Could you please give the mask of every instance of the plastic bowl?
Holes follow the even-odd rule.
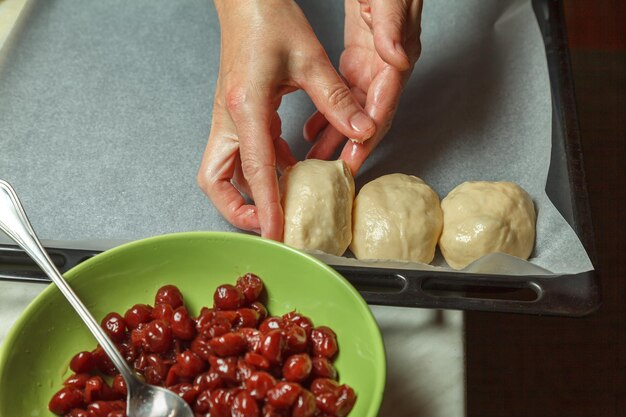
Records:
[[[340,350],[335,365],[338,371],[340,382],[349,384],[357,393],[357,402],[349,417],[374,417],[378,414],[385,383],[386,366],[383,343],[379,329],[367,305],[356,290],[342,277],[330,268],[312,257],[278,243],[243,234],[208,232],[195,232],[165,235],[133,242],[108,251],[86,261],[66,273],[65,277],[98,321],[109,312],[116,311],[122,314],[135,303],[153,303],[156,290],[165,283],[179,286],[191,313],[197,314],[201,306],[212,306],[212,294],[217,285],[235,282],[237,277],[250,271],[260,276],[266,284],[268,307],[271,314],[280,315],[295,309],[311,318],[316,326],[327,325],[336,330]],[[12,328],[0,350],[0,417],[29,416],[52,416],[47,407],[49,399],[62,386],[62,382],[71,372],[68,367],[70,358],[79,351],[94,349],[96,342],[73,310],[54,285],[50,285],[29,306]]]

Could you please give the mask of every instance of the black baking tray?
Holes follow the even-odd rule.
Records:
[[[330,265],[352,283],[368,303],[376,305],[502,312],[568,316],[585,316],[596,310],[600,303],[600,292],[596,271],[567,275],[535,276],[485,275],[454,272],[398,270]],[[593,262],[595,258],[594,242],[586,187],[569,56],[561,1],[555,0],[533,0],[533,6],[545,44],[552,97],[552,151],[546,191],[552,202],[575,231]],[[0,245],[0,279],[20,281],[48,282],[48,278],[43,275],[20,249],[11,245]],[[56,248],[48,248],[52,259],[62,272],[95,255],[99,251]]]

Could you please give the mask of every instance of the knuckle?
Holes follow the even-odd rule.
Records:
[[[225,98],[225,105],[229,112],[237,113],[242,111],[247,100],[247,92],[245,88],[239,87],[231,87],[226,91]]]
[[[225,106],[229,113],[238,115],[252,111],[254,106],[260,103],[272,103],[273,91],[271,87],[261,80],[261,82],[251,79],[242,84],[233,85],[226,88],[224,98]]]
[[[204,193],[211,196],[216,182],[212,175],[207,171],[200,169],[196,176],[196,184]]]
[[[327,97],[328,103],[331,107],[336,108],[344,108],[348,106],[352,103],[351,96],[351,91],[345,84],[341,83],[331,84],[327,89]]]
[[[265,172],[275,172],[275,164],[269,163],[261,163],[256,159],[252,157],[242,157],[241,162],[242,171],[245,178],[249,183],[255,183],[261,175]]]

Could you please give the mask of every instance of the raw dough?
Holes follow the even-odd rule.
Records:
[[[403,260],[430,263],[434,256],[436,245],[442,229],[443,218],[438,195],[423,181],[416,177],[398,173],[383,176],[368,183],[360,191],[355,201],[353,213],[353,240],[350,247],[355,256],[359,259]]]
[[[353,178],[347,165],[342,161],[304,160],[289,168],[281,178],[281,192],[285,219],[284,234],[284,242],[289,245],[300,249],[319,250],[339,256],[344,253],[352,239],[352,209],[355,191]]]
[[[533,203],[528,193],[515,183],[507,182],[492,182],[478,181],[476,182],[466,182],[456,187],[443,199],[441,205],[444,216],[443,230],[439,243],[442,254],[452,268],[461,269],[482,256],[496,252],[505,253],[527,260],[534,247],[536,216]]]

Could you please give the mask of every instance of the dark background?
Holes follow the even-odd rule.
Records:
[[[599,274],[602,292],[602,307],[590,317],[575,319],[469,312],[465,314],[466,347],[467,413],[469,417],[508,416],[611,417],[626,416],[626,254],[624,242],[626,238],[625,160],[626,140],[626,2],[615,0],[563,0],[572,66],[586,177],[595,235],[596,258],[594,264]]]

